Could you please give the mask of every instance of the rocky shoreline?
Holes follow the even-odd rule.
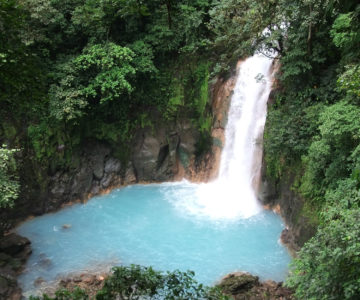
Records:
[[[282,282],[277,282],[270,280],[260,281],[258,277],[245,272],[235,272],[227,275],[223,278],[220,281],[216,286],[220,287],[226,295],[235,300],[294,300],[293,291],[283,286]],[[105,280],[111,273],[84,273],[67,277],[59,280],[56,285],[42,289],[49,297],[54,297],[56,289],[65,289],[69,291],[73,291],[78,288],[85,291],[88,296],[92,299],[94,299],[97,293],[104,285]]]
[[[180,180],[184,178],[194,182],[206,182],[216,177],[220,160],[222,146],[224,142],[224,130],[227,120],[227,113],[236,77],[235,71],[228,79],[218,79],[211,89],[213,121],[211,136],[214,141],[210,151],[197,160],[195,153],[196,149],[195,145],[199,137],[199,132],[193,128],[191,124],[186,121],[179,122],[170,128],[156,130],[145,128],[139,131],[135,137],[132,147],[134,151],[127,165],[123,165],[114,153],[110,146],[100,141],[88,141],[83,148],[74,159],[75,163],[71,170],[59,170],[49,175],[45,194],[40,196],[36,199],[27,199],[28,195],[20,200],[21,209],[5,212],[4,220],[12,220],[7,224],[1,224],[3,229],[8,230],[29,218],[58,210],[74,203],[87,201],[91,197],[109,192],[113,189],[136,183],[151,183]],[[21,290],[18,286],[16,278],[24,268],[27,259],[31,252],[30,241],[14,233],[11,233],[1,239],[0,256],[0,299],[17,300],[21,298]],[[71,279],[60,282],[60,286],[69,287],[76,283],[86,284],[93,275],[87,274],[84,282]],[[43,282],[40,277],[37,283],[40,286]]]
[[[199,134],[186,122],[179,123],[175,127],[157,131],[155,135],[153,130],[147,129],[140,130],[135,138],[133,156],[125,167],[114,155],[110,147],[98,141],[89,141],[80,154],[77,167],[71,170],[60,170],[51,175],[49,179],[46,198],[40,197],[40,203],[36,203],[27,211],[35,215],[52,212],[72,203],[86,200],[95,195],[106,193],[115,188],[131,184],[181,180],[179,179],[184,178],[194,182],[206,182],[216,177],[220,161],[221,151],[224,140],[224,130],[227,120],[227,112],[235,83],[236,76],[235,71],[229,79],[219,79],[212,87],[212,112],[214,117],[211,135],[213,140],[212,149],[199,160],[195,161],[195,145]],[[263,166],[260,194],[261,201],[270,208],[279,207],[279,212],[290,227],[284,230],[281,236],[281,240],[293,253],[299,249],[298,239],[305,236],[305,240],[313,232],[305,233],[293,227],[293,221],[289,215],[293,202],[298,200],[290,190],[291,185],[285,183],[278,188],[265,175],[265,166]],[[0,246],[0,280],[0,298],[4,295],[5,299],[20,299],[21,291],[16,282],[16,277],[22,270],[27,258],[31,254],[30,241],[22,240],[22,250],[18,253],[6,253]],[[96,290],[101,288],[101,279],[93,274],[83,274],[76,277],[63,279],[60,283],[62,287],[71,288],[77,285]],[[281,283],[269,282],[262,283],[254,279],[251,289],[245,291],[255,295],[260,293],[274,295],[283,290]],[[286,298],[244,298],[240,292],[234,299],[293,299]],[[229,274],[232,279],[239,276]],[[285,201],[289,195],[291,201]],[[100,278],[106,278],[104,273]],[[14,258],[18,263],[13,263]],[[6,241],[6,237],[1,242]]]
[[[18,235],[14,233],[4,236],[0,241],[0,299],[15,300],[21,300],[22,292],[20,288],[17,283],[17,277],[23,270],[27,260],[31,253],[32,252],[30,242],[27,238]]]

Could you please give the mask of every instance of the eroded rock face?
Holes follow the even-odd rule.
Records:
[[[91,195],[96,195],[109,188],[120,185],[122,181],[122,173],[125,173],[121,165],[120,161],[111,155],[111,150],[109,146],[97,141],[92,141],[84,146],[84,150],[79,153],[79,159],[74,161],[72,170],[60,170],[50,177],[48,191],[48,196],[44,204],[43,212],[53,211],[59,208],[64,203],[77,200],[83,200],[87,198]]]
[[[282,242],[293,252],[297,251],[316,233],[316,225],[311,223],[311,221],[301,214],[305,201],[301,196],[295,192],[292,188],[295,178],[295,174],[291,173],[283,176],[281,181],[277,182],[266,176],[266,164],[263,162],[260,187],[258,196],[262,203],[270,208],[277,207],[281,215],[284,219],[288,227],[283,232],[281,236]]]
[[[206,182],[216,177],[220,161],[221,150],[224,143],[224,128],[227,118],[227,113],[232,93],[235,83],[235,71],[229,79],[218,79],[211,89],[211,108],[213,116],[212,133],[212,148],[201,156],[196,151],[201,134],[191,120],[183,119],[173,123],[157,124],[157,128],[147,128],[139,129],[131,145],[128,145],[131,150],[128,162],[123,165],[114,153],[119,153],[122,149],[113,149],[109,144],[96,140],[89,140],[73,153],[72,161],[66,168],[50,169],[47,174],[42,174],[43,182],[36,183],[31,187],[23,187],[30,190],[24,197],[20,197],[18,209],[9,213],[14,215],[14,218],[21,218],[31,215],[38,215],[59,209],[66,203],[86,200],[91,196],[106,192],[118,186],[143,182],[160,182],[185,179],[196,182]],[[60,144],[58,151],[63,151],[65,146]]]
[[[152,135],[147,132],[142,132],[142,134],[139,134],[135,142],[134,153],[132,159],[138,180],[143,181],[150,181],[154,180],[156,172],[159,162],[158,162],[160,151],[165,145],[164,144],[165,137],[157,135],[156,137]]]

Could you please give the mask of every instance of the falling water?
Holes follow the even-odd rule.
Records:
[[[42,291],[70,273],[89,272],[116,264],[138,264],[155,267],[160,270],[194,270],[199,281],[206,284],[212,284],[224,275],[237,270],[248,271],[265,279],[284,280],[290,258],[285,248],[277,241],[283,226],[280,218],[274,212],[262,210],[256,199],[255,187],[261,163],[261,138],[265,121],[267,100],[271,85],[271,60],[256,54],[241,64],[228,116],[228,123],[226,129],[226,142],[222,154],[219,178],[210,184],[196,184],[185,181],[159,184],[130,186],[114,190],[109,194],[93,198],[85,204],[76,204],[53,214],[47,214],[25,222],[16,231],[32,240],[32,254],[29,259],[25,271],[19,279],[25,296],[35,294],[40,295]],[[47,281],[38,286],[38,281]],[[63,224],[72,224],[65,228]]]
[[[247,218],[258,213],[261,209],[256,196],[256,188],[259,181],[261,164],[262,150],[262,138],[264,126],[266,119],[267,100],[271,89],[272,76],[271,71],[272,60],[259,54],[257,54],[244,61],[240,66],[239,73],[232,98],[228,115],[228,122],[225,131],[225,145],[222,154],[218,179],[210,185],[202,185],[199,189],[199,200],[201,204],[199,207],[202,211],[205,214],[220,218]]]

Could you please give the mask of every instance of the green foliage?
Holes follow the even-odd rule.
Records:
[[[192,86],[194,86],[193,91],[191,96],[189,96],[193,98],[192,104],[199,117],[199,127],[201,131],[210,130],[211,121],[209,117],[206,113],[206,109],[209,102],[209,70],[210,66],[209,63],[203,63],[198,65],[195,71]]]
[[[213,141],[213,139],[209,132],[210,131],[204,131],[200,136],[195,145],[196,150],[195,152],[196,158],[200,158],[202,154],[207,153],[210,151],[213,144],[216,144],[216,141]]]
[[[349,54],[353,54],[349,56],[353,56],[356,52],[358,54],[359,49],[356,49],[356,45],[358,45],[360,41],[359,24],[357,18],[359,18],[360,6],[354,11],[343,14],[339,14],[339,15],[334,22],[330,31],[331,36],[335,45],[341,49],[342,49],[345,54],[347,60],[349,55]]]
[[[306,96],[302,96],[296,93],[291,93],[291,96],[286,96],[296,103],[289,103],[281,106],[282,99],[279,94],[277,100],[279,104],[270,107],[267,119],[267,124],[264,135],[264,147],[267,164],[267,171],[269,175],[275,178],[279,178],[284,169],[295,164],[300,160],[302,156],[306,154],[312,138],[318,131],[319,120],[319,116],[324,106],[321,104],[317,104],[307,107],[306,102]],[[300,102],[295,102],[297,98],[301,98],[305,100]]]
[[[241,57],[247,56],[253,51],[256,46],[253,42],[257,36],[266,26],[262,19],[263,15],[258,7],[259,1],[244,1],[228,0],[226,1],[214,1],[214,5],[209,12],[211,18],[210,19],[208,27],[213,34],[213,43],[217,61],[218,61],[216,68],[217,72],[225,70],[225,71]]]
[[[38,59],[37,54],[27,45],[25,40],[26,36],[25,31],[27,25],[25,21],[27,13],[16,0],[5,0],[0,2],[0,84],[1,94],[0,92],[1,113],[5,114],[10,111],[12,115],[30,114],[31,106],[37,102],[42,94],[42,90],[44,78],[41,73],[42,65]]]
[[[30,125],[28,128],[28,135],[33,147],[35,154],[36,159],[40,161],[48,159],[54,154],[55,150],[58,145],[63,144],[62,140],[58,141],[55,139],[53,139],[53,132],[44,121],[43,123],[36,125]]]
[[[194,299],[225,300],[229,298],[222,294],[220,289],[207,287],[200,284],[194,279],[194,272],[191,271],[183,272],[177,270],[172,272],[160,272],[155,270],[150,267],[144,267],[137,265],[132,265],[128,267],[122,266],[113,268],[113,272],[105,281],[103,288],[96,295],[96,300],[127,299],[161,299],[165,300],[176,299],[182,299],[187,300]],[[84,291],[78,289],[73,292],[62,290],[56,292],[55,299],[45,295],[42,298],[38,297],[32,297],[31,300],[84,300],[89,298]]]
[[[325,190],[336,185],[338,180],[349,176],[354,168],[353,152],[360,143],[360,108],[350,104],[345,101],[341,101],[326,108],[320,116],[319,120],[320,124],[319,128],[320,136],[310,145],[307,156],[305,160],[306,164],[306,169],[304,182],[302,188],[303,192],[309,196],[314,196],[314,194],[324,194]]]
[[[213,0],[152,0],[1,0],[0,5],[0,68],[1,140],[24,147],[25,158],[34,168],[34,173],[44,176],[57,170],[69,167],[78,146],[88,139],[106,140],[122,160],[128,159],[130,141],[135,129],[189,119],[201,134],[196,147],[198,156],[209,150],[212,142],[209,132],[212,122],[209,94],[210,74],[225,72],[239,59],[259,51],[280,60],[274,103],[269,110],[264,143],[268,174],[278,181],[288,175],[290,169],[297,173],[294,189],[302,192],[307,201],[301,213],[309,215],[313,209],[314,223],[320,222],[319,234],[308,243],[295,264],[295,272],[289,281],[302,299],[355,299],[358,295],[358,260],[355,256],[359,252],[357,239],[360,174],[360,110],[359,106],[360,74],[360,7],[356,0],[343,1],[327,0]],[[155,297],[216,299],[216,291],[210,291],[195,282],[192,273],[164,273],[136,266],[114,270],[100,299],[121,293],[127,297],[150,294]],[[0,149],[0,159],[0,207],[11,206],[19,190],[13,156],[14,150]],[[59,291],[56,299],[88,299],[81,290],[73,292]],[[189,162],[188,154],[180,149],[180,159],[186,167]],[[45,185],[46,179],[38,177],[39,185]]]
[[[160,111],[166,120],[174,121],[182,118],[186,118],[192,120],[194,125],[203,134],[208,134],[210,130],[212,119],[210,114],[209,103],[210,96],[209,95],[210,63],[199,60],[195,60],[191,57],[173,66],[176,70],[176,74],[174,74],[174,70],[170,69],[171,72],[167,75],[165,80],[170,80],[169,89],[167,91],[169,97],[167,102],[158,105]]]
[[[360,144],[359,69],[359,7],[356,1],[337,1],[318,0],[306,1],[290,1],[282,0],[276,2],[283,13],[278,12],[287,26],[283,28],[286,38],[282,40],[282,48],[279,54],[281,64],[275,101],[269,111],[265,136],[265,157],[269,175],[278,180],[283,180],[292,171],[296,173],[295,191],[301,192],[306,201],[301,212],[302,216],[310,217],[311,222],[320,224],[316,235],[302,248],[294,262],[287,284],[295,289],[298,299],[358,299],[360,295],[359,255],[360,251],[359,228]]]
[[[55,297],[51,297],[45,294],[41,297],[38,297],[30,296],[30,300],[86,300],[90,299],[86,292],[77,287],[74,291],[69,291],[65,289],[61,289],[55,292]]]
[[[346,92],[350,99],[353,97],[357,100],[359,100],[360,96],[360,69],[359,65],[347,65],[349,66],[345,66],[345,72],[340,75],[338,81],[337,81],[339,89]]]
[[[10,207],[14,207],[14,201],[18,196],[20,186],[18,181],[18,177],[16,173],[16,163],[14,157],[15,152],[20,151],[17,149],[7,149],[6,145],[3,145],[0,149],[0,208]]]
[[[296,288],[296,296],[300,299],[322,299],[326,300],[335,299],[358,299],[360,295],[360,240],[359,236],[360,224],[360,212],[358,207],[350,210],[340,206],[336,206],[336,215],[330,214],[330,218],[326,213],[324,225],[320,226],[316,234],[301,250],[298,258],[294,260],[292,274],[286,285]]]
[[[84,114],[83,109],[89,105],[89,101],[95,101],[101,104],[113,100],[119,100],[125,94],[129,94],[134,90],[128,80],[135,74],[136,70],[131,64],[134,54],[130,49],[111,43],[103,45],[94,45],[84,49],[81,55],[71,60],[68,64],[64,66],[65,76],[60,82],[59,86],[53,86],[50,96],[51,97],[52,113],[58,120],[69,120],[76,119]]]

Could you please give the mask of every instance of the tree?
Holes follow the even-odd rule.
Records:
[[[14,155],[19,149],[7,149],[6,145],[3,145],[0,149],[0,208],[10,207],[14,207],[14,201],[18,196],[20,186],[18,180],[16,172],[16,165]]]
[[[318,229],[316,234],[301,250],[298,257],[294,261],[291,275],[287,282],[288,286],[296,289],[296,295],[298,299],[321,300],[359,299],[360,295],[360,215],[359,206],[350,210],[341,206],[329,208],[329,210],[323,224]]]
[[[326,190],[336,185],[339,180],[347,178],[355,168],[356,164],[356,156],[354,154],[360,142],[360,108],[345,101],[340,101],[333,105],[326,108],[321,114],[319,120],[320,124],[319,128],[320,136],[316,138],[310,145],[306,159],[306,169],[301,190],[308,196],[320,195],[324,195]]]
[[[41,94],[43,82],[43,77],[39,71],[39,62],[36,55],[25,42],[26,36],[25,32],[27,12],[21,6],[18,1],[12,0],[5,0],[0,2],[0,103],[4,112],[8,109],[11,111],[29,111],[31,100],[36,99],[39,94]]]
[[[59,71],[65,74],[58,85],[54,85],[50,91],[51,105],[51,112],[58,120],[75,120],[85,114],[84,110],[90,104],[102,104],[114,100],[121,101],[121,97],[125,95],[125,99],[134,89],[129,80],[134,77],[136,70],[131,62],[136,54],[128,48],[119,46],[113,43],[90,45],[82,51],[82,54],[70,60],[60,67]]]

